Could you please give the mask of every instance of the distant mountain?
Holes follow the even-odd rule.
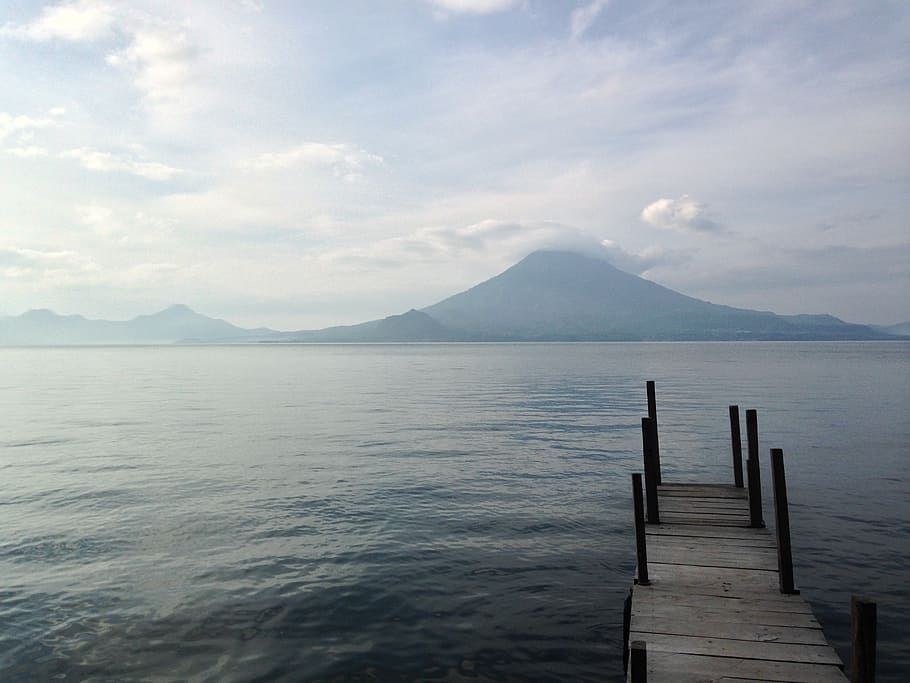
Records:
[[[279,333],[273,337],[272,341],[353,343],[430,342],[463,340],[464,335],[441,324],[423,312],[412,309],[406,313],[355,325],[331,327],[320,330],[285,333]]]
[[[887,326],[871,326],[876,330],[885,334],[896,336],[906,336],[910,337],[910,321],[907,322],[899,323]]]
[[[848,323],[829,315],[783,315],[713,304],[680,293],[618,269],[603,259],[569,252],[541,251],[531,254],[501,274],[427,308],[354,325],[282,333],[265,328],[243,329],[222,320],[202,316],[182,304],[126,321],[89,320],[81,316],[61,316],[47,310],[34,310],[17,317],[0,318],[0,345],[127,344],[186,342],[212,343],[271,342],[362,343],[472,341],[811,340],[859,340],[896,339],[895,334],[910,334],[910,323],[879,329]]]
[[[499,275],[423,310],[446,327],[460,331],[471,339],[488,340],[590,341],[597,340],[773,340],[882,339],[884,335],[866,326],[850,324],[828,315],[781,316],[771,313],[718,305],[690,297],[616,268],[602,259],[571,252],[539,251],[532,254]]]
[[[183,305],[176,305],[151,315],[142,315],[127,321],[90,320],[78,315],[62,316],[45,309],[29,311],[17,317],[0,318],[0,345],[69,345],[170,343],[180,341],[233,342],[259,338],[275,332],[264,328],[250,330],[237,327],[223,320],[210,318],[197,313]]]

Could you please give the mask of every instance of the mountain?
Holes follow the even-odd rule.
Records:
[[[17,317],[0,318],[0,345],[123,344],[187,342],[211,343],[268,342],[360,343],[476,341],[811,340],[860,340],[895,339],[903,325],[880,330],[848,323],[829,315],[783,315],[714,304],[688,296],[620,270],[601,258],[568,252],[538,250],[499,275],[426,308],[354,325],[282,333],[265,328],[243,329],[222,320],[202,316],[182,304],[126,321],[89,320],[81,316],[61,316],[47,310],[34,310]]]
[[[616,268],[603,259],[570,252],[536,251],[502,273],[466,291],[448,298],[422,310],[446,327],[462,331],[468,338],[482,340],[588,341],[601,340],[776,340],[879,339],[886,337],[866,326],[850,324],[828,315],[781,316],[771,313],[718,305],[690,297]]]
[[[875,330],[889,335],[901,337],[910,337],[910,321],[907,322],[899,323],[893,325],[883,326],[872,326]]]
[[[343,343],[378,343],[458,341],[464,339],[464,335],[441,324],[423,312],[412,309],[406,313],[355,325],[330,327],[321,330],[286,333],[279,333],[271,340],[276,341]]]
[[[195,340],[208,342],[229,341],[233,342],[259,338],[274,332],[264,328],[249,330],[237,327],[223,320],[210,318],[197,313],[184,305],[175,305],[151,315],[142,315],[127,321],[91,320],[78,315],[62,316],[45,309],[29,311],[19,316],[0,319],[0,345],[62,345],[166,343]]]

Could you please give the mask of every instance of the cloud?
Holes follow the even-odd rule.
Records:
[[[434,5],[443,10],[454,13],[486,14],[500,12],[510,9],[518,4],[518,0],[428,0]]]
[[[102,172],[124,172],[154,181],[167,181],[183,174],[183,170],[161,163],[126,158],[107,152],[96,150],[86,147],[76,148],[59,154],[61,158],[77,160],[84,169]]]
[[[580,38],[591,27],[598,17],[608,4],[610,0],[594,0],[588,4],[573,11],[570,16],[570,32],[573,40]]]
[[[71,2],[63,2],[44,8],[38,18],[31,22],[20,26],[8,24],[0,29],[0,34],[23,40],[42,42],[53,40],[60,40],[72,42],[91,42],[108,37],[115,31],[116,19],[113,9],[109,3],[96,0],[76,0]]]
[[[198,57],[198,49],[192,43],[186,33],[171,26],[154,26],[140,28],[134,32],[130,43],[124,50],[108,55],[106,60],[109,65],[133,72],[135,86],[142,92],[145,102],[153,107],[193,106],[188,89],[194,80],[194,65]]]
[[[24,280],[40,279],[50,283],[65,284],[91,276],[97,272],[97,266],[92,259],[72,250],[48,250],[0,246],[0,273],[4,278]]]
[[[54,125],[53,121],[47,118],[42,119],[21,115],[14,116],[5,112],[0,112],[0,142],[14,133],[23,132],[38,128],[42,128]]]
[[[705,205],[701,204],[687,195],[683,195],[676,199],[661,198],[647,206],[641,211],[641,220],[648,224],[658,228],[682,232],[715,233],[723,232],[723,226],[707,217]]]
[[[367,167],[384,164],[383,158],[353,145],[341,143],[306,142],[285,151],[265,153],[241,165],[246,171],[267,172],[305,166],[331,168],[336,177],[352,180],[360,178]]]
[[[493,254],[499,262],[513,263],[536,250],[562,250],[578,252],[606,260],[623,270],[640,274],[655,266],[684,261],[687,257],[685,253],[655,248],[647,249],[639,254],[628,252],[611,240],[602,239],[586,230],[552,221],[508,221],[488,219],[470,225],[422,228],[404,236],[381,240],[371,245],[336,250],[326,253],[322,259],[351,267],[370,270],[379,267],[406,267],[420,263],[447,263],[488,258]]]
[[[29,146],[25,147],[20,147],[5,149],[6,153],[21,158],[30,158],[47,155],[47,151],[45,148],[37,146]]]

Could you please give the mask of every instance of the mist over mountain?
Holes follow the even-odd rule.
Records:
[[[830,315],[784,315],[719,305],[690,297],[619,269],[597,256],[565,251],[536,251],[499,275],[426,308],[359,324],[281,333],[267,328],[246,329],[199,314],[184,305],[176,305],[151,315],[142,315],[128,321],[90,320],[78,315],[61,316],[47,310],[34,310],[17,317],[0,318],[0,345],[126,344],[189,342],[212,343],[269,342],[374,343],[469,341],[675,341],[766,340],[861,340],[894,339],[905,327],[901,325],[879,329],[845,322]]]
[[[275,332],[266,328],[252,329],[243,329],[220,319],[211,318],[197,313],[185,305],[175,305],[154,314],[144,315],[125,321],[92,320],[79,315],[62,316],[45,309],[33,310],[16,317],[0,318],[0,345],[63,345],[171,343],[181,341],[220,342],[233,342],[262,337]]]
[[[883,333],[895,336],[905,336],[910,337],[910,321],[907,321],[891,325],[883,326],[871,326],[876,330]]]

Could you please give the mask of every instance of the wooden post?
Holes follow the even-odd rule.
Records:
[[[632,473],[633,488],[634,521],[635,527],[637,559],[637,579],[636,583],[639,585],[649,585],[647,558],[645,526],[643,497],[642,486],[642,475],[639,473]]]
[[[629,658],[629,641],[631,625],[631,620],[632,598],[633,594],[631,588],[628,596],[624,599],[623,612],[623,670],[624,674],[628,674]]]
[[[657,484],[660,485],[662,481],[660,462],[658,427],[656,404],[655,381],[646,381],[648,413],[648,417],[653,420],[654,440],[654,454],[656,465],[656,470]]]
[[[741,434],[739,409],[738,405],[729,405],[729,411],[731,430],[731,436],[734,478],[734,485],[739,488],[744,488],[743,474]]]
[[[758,457],[758,441],[757,412],[753,409],[748,409],[746,413],[748,449],[747,469],[748,479],[748,494],[750,514],[750,526],[756,528],[764,528],[765,524],[763,520],[762,511],[760,468]]]
[[[642,418],[642,429],[645,485],[647,497],[647,524],[659,524],[659,516],[657,492],[657,478],[653,439],[654,435],[653,423],[651,418]]]
[[[851,678],[851,683],[875,683],[876,653],[877,608],[876,603],[864,596],[853,595],[851,599],[852,629]]]
[[[630,679],[631,683],[647,683],[647,650],[645,641],[636,640],[631,642],[630,665]]]
[[[800,594],[794,585],[794,581],[789,516],[783,453],[782,449],[771,449],[772,479],[774,498],[776,522],[775,526],[777,539],[779,578],[780,592],[786,594]]]

